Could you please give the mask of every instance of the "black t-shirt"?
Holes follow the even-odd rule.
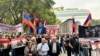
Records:
[[[41,38],[37,38],[36,41],[37,39],[37,44],[41,43]]]
[[[72,51],[78,53],[79,53],[79,44],[78,37],[74,37],[70,39],[70,42],[73,47]]]
[[[70,40],[70,38],[66,38],[66,42],[65,40],[66,44],[66,46],[69,46]]]
[[[100,31],[96,30],[95,33],[95,37],[98,37],[99,36],[98,32]]]

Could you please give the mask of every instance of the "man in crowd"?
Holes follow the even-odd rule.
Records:
[[[67,34],[66,36],[65,45],[67,52],[67,56],[71,56],[73,46],[71,45],[70,40],[70,35]]]
[[[49,45],[48,47],[47,40],[44,38],[42,38],[42,42],[37,45],[37,49],[38,53],[39,56],[47,56],[49,49]]]
[[[75,56],[79,56],[79,41],[77,35],[78,34],[73,34],[73,36],[70,40],[70,42],[73,48],[72,47],[72,52],[74,55]]]
[[[57,41],[57,37],[55,37],[53,36],[49,45],[50,50],[49,51],[49,55],[52,56],[59,56],[61,48],[60,49],[60,45]]]
[[[60,44],[61,49],[61,53],[64,52],[64,54],[66,50],[65,49],[64,43],[65,37],[66,36],[59,35],[59,37],[57,37]]]

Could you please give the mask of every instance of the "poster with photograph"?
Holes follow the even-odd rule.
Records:
[[[13,49],[15,48],[19,48],[25,46],[27,40],[24,38],[16,38],[11,40],[11,45]]]
[[[79,37],[82,38],[91,38],[96,37],[94,38],[100,37],[100,25],[95,25],[97,26],[88,26],[90,27],[79,26],[79,31],[78,29],[79,33]]]
[[[9,43],[10,43],[9,39],[5,38],[0,38],[0,49],[6,49],[7,48]]]

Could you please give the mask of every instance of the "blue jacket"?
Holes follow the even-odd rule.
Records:
[[[46,28],[44,27],[40,28],[38,28],[37,31],[38,34],[46,34]],[[41,32],[39,32],[39,29],[41,29]]]

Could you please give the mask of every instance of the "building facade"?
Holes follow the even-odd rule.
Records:
[[[89,10],[83,9],[71,8],[67,9],[63,9],[63,7],[58,7],[60,8],[54,8],[54,12],[57,18],[58,19],[62,21],[60,22],[63,22],[70,18],[75,18],[76,23],[79,25],[83,25],[88,16],[89,12],[90,14]]]
[[[69,19],[65,21],[59,25],[60,29],[60,34],[68,34],[72,35],[72,19]]]

